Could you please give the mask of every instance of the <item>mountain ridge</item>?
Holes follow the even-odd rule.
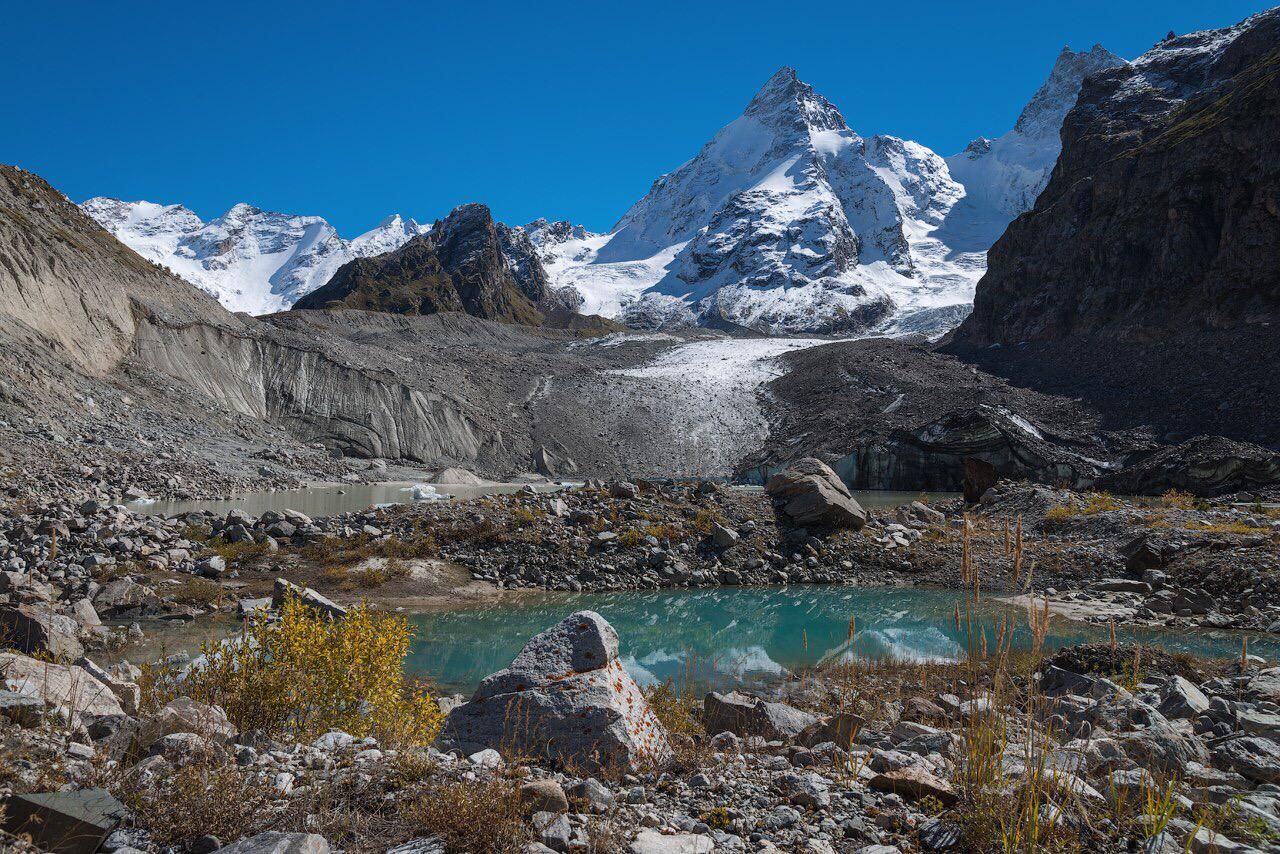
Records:
[[[424,230],[422,226],[397,214],[389,215],[377,227],[347,241],[322,217],[284,214],[265,210],[242,202],[207,223],[184,205],[162,205],[145,201],[127,202],[107,197],[94,197],[82,203],[81,208],[111,233],[146,258],[169,268],[177,275],[218,298],[228,309],[261,315],[290,307],[298,298],[324,284],[349,259],[390,251]]]
[[[921,144],[882,134],[864,138],[851,129],[838,109],[784,66],[754,96],[740,116],[717,132],[695,157],[655,181],[608,234],[593,234],[567,223],[539,225],[528,230],[554,282],[582,293],[586,309],[617,317],[635,327],[731,323],[767,332],[942,332],[963,317],[985,265],[985,251],[1012,218],[1030,206],[1051,171],[1058,150],[1057,125],[1072,105],[1084,76],[1125,61],[1097,45],[1078,54],[1066,48],[1009,133],[945,159]],[[997,204],[978,203],[984,196],[996,196]]]
[[[1058,153],[1057,126],[1072,104],[1084,75],[1125,61],[1097,46],[1081,53],[1064,50],[1010,132],[994,140],[977,139],[965,151],[946,159],[919,143],[883,134],[860,137],[837,108],[786,65],[769,78],[737,118],[718,131],[693,158],[657,179],[606,235],[543,219],[502,231],[513,258],[536,255],[561,304],[643,328],[726,324],[767,333],[942,333],[964,317],[986,264],[985,252],[1010,219],[1032,205]],[[98,198],[85,201],[84,210],[141,254],[214,294],[229,308],[259,314],[286,309],[327,283],[350,261],[394,251],[430,228],[393,214],[364,235],[345,241],[323,218],[277,214],[241,204],[207,223],[183,206]]]

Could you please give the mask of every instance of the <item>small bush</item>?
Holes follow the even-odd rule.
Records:
[[[223,558],[228,565],[234,566],[268,553],[268,547],[265,540],[261,542],[248,541],[233,543],[227,543],[220,537],[216,537],[205,542],[206,549]]]
[[[1106,492],[1089,492],[1086,497],[1086,503],[1082,512],[1087,515],[1091,515],[1123,509],[1123,503]]]
[[[1161,496],[1160,500],[1160,504],[1166,508],[1184,510],[1189,510],[1193,509],[1195,502],[1195,497],[1189,493],[1174,489],[1170,489]]]
[[[514,527],[521,528],[533,526],[539,521],[539,516],[534,512],[524,507],[516,507],[512,512],[512,523]]]
[[[148,829],[154,842],[162,846],[173,846],[208,833],[226,841],[258,832],[265,824],[270,795],[266,788],[255,784],[248,774],[233,766],[225,766],[213,757],[200,757],[188,765],[162,772],[156,780],[146,780],[140,775],[126,776],[110,787],[116,797],[129,808],[138,826]]]
[[[451,783],[434,788],[406,807],[402,817],[418,834],[438,836],[443,840],[448,851],[467,852],[490,852],[494,854],[520,854],[530,840],[530,831],[523,818],[518,785],[512,781],[499,778],[487,781]]]
[[[1064,505],[1055,505],[1046,512],[1045,521],[1051,524],[1060,524],[1064,523],[1072,518],[1076,515],[1073,509]]]
[[[658,523],[647,526],[644,532],[647,536],[652,536],[661,541],[672,541],[681,539],[683,535],[683,530],[677,525],[669,523]]]
[[[693,526],[700,534],[709,534],[712,530],[714,525],[721,522],[721,518],[714,511],[707,509],[700,509],[695,515],[693,519]]]
[[[705,730],[698,715],[699,701],[689,692],[679,690],[672,679],[668,678],[665,682],[652,687],[647,692],[647,699],[651,708],[667,732],[674,735],[697,736],[705,734]]]
[[[701,820],[711,828],[722,831],[727,829],[731,825],[731,820],[727,808],[723,806],[718,806],[702,813]]]
[[[159,681],[157,704],[180,693],[222,707],[241,731],[260,730],[274,736],[291,735],[300,739],[312,739],[332,729],[340,729],[359,737],[371,735],[392,744],[429,744],[442,724],[442,714],[426,689],[408,686],[402,667],[413,633],[404,617],[379,613],[362,604],[350,610],[342,620],[331,620],[291,597],[283,605],[278,622],[270,623],[265,616],[250,620],[238,640],[204,646],[204,665],[192,670],[182,683]]]
[[[641,531],[634,529],[627,529],[620,534],[618,538],[619,545],[626,548],[633,548],[641,544],[644,540],[644,535]]]
[[[299,551],[301,558],[314,563],[332,566],[348,566],[371,558],[402,559],[419,559],[437,557],[440,553],[439,543],[432,534],[416,527],[409,535],[401,537],[390,536],[377,539],[365,533],[348,538],[329,536],[308,544]]]
[[[220,605],[229,598],[226,588],[215,582],[204,578],[192,576],[184,579],[177,585],[168,588],[168,596],[176,603],[186,605]]]
[[[1268,528],[1250,525],[1246,523],[1237,521],[1225,522],[1200,522],[1194,521],[1186,524],[1185,529],[1189,531],[1208,533],[1220,533],[1242,535],[1268,534],[1272,531]]]
[[[383,559],[382,563],[351,574],[352,579],[361,586],[369,588],[379,587],[391,580],[408,577],[410,571],[408,566],[398,558],[390,557]]]

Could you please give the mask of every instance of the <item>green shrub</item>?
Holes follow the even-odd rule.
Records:
[[[180,681],[163,675],[151,681],[154,707],[180,694],[222,707],[240,731],[260,730],[274,736],[290,735],[302,739],[312,739],[334,728],[361,738],[370,735],[393,744],[430,744],[444,720],[433,697],[426,690],[408,685],[402,667],[413,635],[407,621],[401,616],[376,612],[364,604],[351,609],[343,619],[332,620],[291,597],[284,603],[276,623],[263,616],[250,619],[238,640],[204,646],[204,661]]]

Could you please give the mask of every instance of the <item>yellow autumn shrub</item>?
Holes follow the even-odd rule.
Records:
[[[333,620],[291,597],[283,603],[278,620],[271,622],[264,616],[252,618],[235,641],[205,646],[203,661],[169,691],[223,707],[231,721],[242,730],[261,730],[273,736],[288,735],[307,740],[337,728],[358,738],[371,735],[388,744],[430,744],[444,720],[434,699],[426,689],[408,684],[402,667],[412,639],[412,630],[404,617],[376,611],[363,604],[352,608],[343,619]]]

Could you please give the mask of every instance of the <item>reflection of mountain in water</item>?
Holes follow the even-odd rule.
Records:
[[[965,650],[957,641],[934,625],[908,627],[892,626],[870,630],[859,630],[853,639],[845,642],[823,655],[819,660],[823,663],[857,660],[888,661],[915,663],[942,663],[959,661],[963,658]]]
[[[836,587],[788,587],[590,594],[550,596],[489,608],[418,616],[423,636],[415,646],[412,665],[431,674],[446,687],[471,687],[484,676],[507,665],[528,638],[575,610],[587,607],[600,612],[620,631],[623,664],[642,685],[670,680],[722,686],[780,679],[796,668],[817,663],[828,649],[864,657],[916,661],[955,660],[963,647],[942,628],[953,609],[953,595],[947,592],[900,589],[859,589]],[[860,634],[851,654],[846,639],[850,618],[855,617]]]
[[[720,688],[778,681],[797,669],[823,661],[857,659],[929,662],[962,660],[970,644],[964,630],[956,627],[954,613],[958,592],[918,588],[856,588],[836,586],[795,586],[523,596],[489,607],[415,616],[420,633],[410,658],[410,669],[435,679],[444,689],[469,691],[486,675],[506,667],[528,639],[575,610],[593,609],[605,616],[620,633],[622,662],[641,684],[656,684],[666,680]],[[1119,634],[1169,648],[1227,657],[1239,652],[1240,636],[1227,633],[1177,633],[1121,628]],[[1014,647],[1030,645],[1024,612],[986,601],[974,617],[975,647],[980,626],[994,643],[993,617],[1007,613],[1014,628]],[[1103,638],[1103,627],[1055,620],[1048,641],[1050,647]],[[1280,653],[1280,644],[1250,638],[1250,650],[1273,657]],[[857,628],[852,644],[847,636],[851,617]]]

